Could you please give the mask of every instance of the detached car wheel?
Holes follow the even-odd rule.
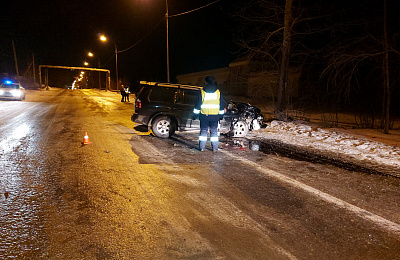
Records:
[[[168,138],[173,135],[175,131],[173,123],[169,117],[165,116],[160,116],[156,118],[155,118],[152,125],[152,132],[153,132],[155,136],[162,138]]]
[[[243,121],[238,121],[234,124],[233,129],[233,137],[245,137],[247,135],[249,131],[249,127],[247,123]]]

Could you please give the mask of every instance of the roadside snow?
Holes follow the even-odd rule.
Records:
[[[313,125],[309,125],[305,122],[301,121],[286,122],[280,121],[273,121],[268,123],[266,128],[261,129],[257,131],[253,131],[251,135],[256,137],[279,140],[283,142],[303,147],[332,152],[346,156],[359,161],[368,161],[377,164],[399,168],[400,173],[400,147],[389,145],[340,132],[328,129],[324,129]]]

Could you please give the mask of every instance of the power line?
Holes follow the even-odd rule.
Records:
[[[165,17],[159,21],[151,30],[138,41],[129,47],[123,50],[117,52],[117,53],[121,53],[126,51],[132,48],[138,44],[146,38],[147,38],[147,36],[155,30],[161,23],[162,22],[164,21]]]
[[[167,16],[170,17],[174,17],[190,13],[201,9],[216,3],[220,1],[221,0],[217,0],[213,2],[198,8],[185,12],[178,14]]]
[[[129,47],[123,50],[117,52],[117,53],[121,53],[127,51],[132,48],[139,44],[141,42],[151,34],[165,19],[165,17],[162,18],[151,30],[138,41]],[[168,18],[170,17],[174,17],[179,16],[193,12],[209,6],[216,3],[220,1],[221,0],[217,0],[213,2],[198,8],[188,11],[178,14],[173,15],[169,15]]]

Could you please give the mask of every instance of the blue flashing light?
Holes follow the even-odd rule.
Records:
[[[5,80],[5,84],[10,85],[8,84],[12,84],[14,83],[10,80]]]

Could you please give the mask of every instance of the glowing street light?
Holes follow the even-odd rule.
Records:
[[[89,63],[85,61],[84,64],[86,66],[90,65],[89,64]]]
[[[101,91],[101,76],[100,71],[98,72],[99,78],[99,88]],[[94,54],[92,52],[88,52],[88,56],[90,57],[94,57]],[[100,70],[100,58],[98,57],[97,56],[98,60],[98,67]]]
[[[115,52],[115,59],[116,75],[116,86],[117,90],[119,89],[118,82],[119,81],[118,78],[118,55],[117,55],[118,53],[117,46],[115,42],[111,40],[113,42],[115,49],[114,48]],[[102,35],[99,36],[100,41],[105,42],[108,40],[106,36]]]

